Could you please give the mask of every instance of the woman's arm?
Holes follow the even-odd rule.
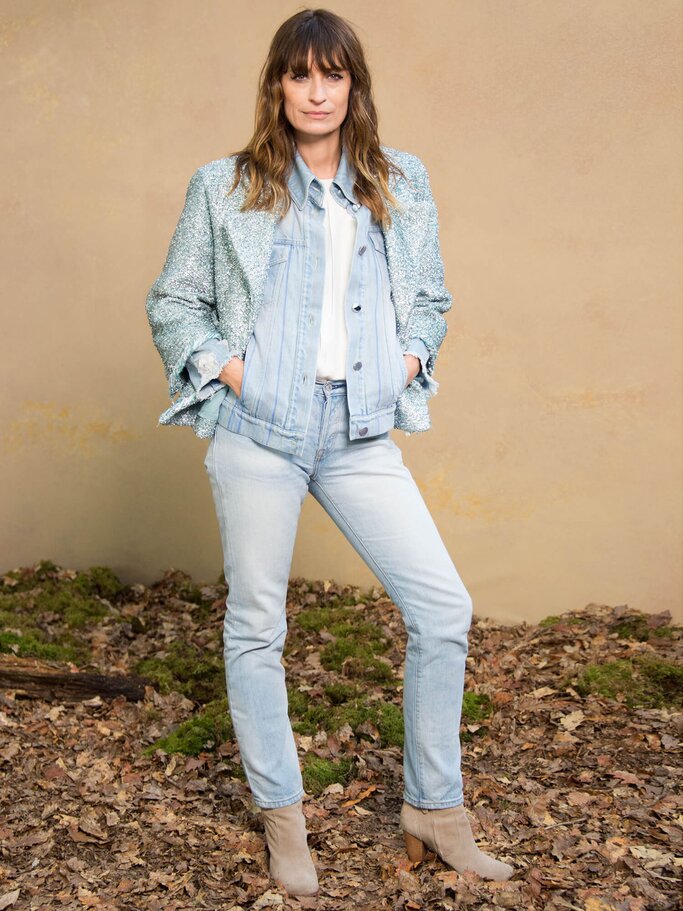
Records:
[[[408,323],[409,338],[422,340],[428,354],[427,360],[421,372],[432,394],[436,394],[439,384],[432,378],[439,349],[447,333],[447,324],[444,315],[452,307],[452,297],[444,283],[444,268],[440,248],[438,214],[431,190],[427,169],[421,160],[416,156],[418,164],[416,183],[420,200],[423,204],[425,215],[425,237],[417,265],[418,281],[416,298]],[[406,353],[414,346],[409,343]]]
[[[163,270],[152,286],[146,301],[146,311],[154,343],[162,359],[172,396],[190,380],[185,366],[189,355],[209,338],[220,339],[215,306],[213,233],[207,196],[201,169],[193,174],[187,189],[184,207],[172,238]]]

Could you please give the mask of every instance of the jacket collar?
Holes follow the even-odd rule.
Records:
[[[297,147],[295,145],[295,156],[288,180],[289,189],[295,203],[299,209],[303,209],[307,200],[310,191],[318,204],[322,204],[322,186],[316,176],[306,164]],[[354,192],[355,170],[349,158],[345,145],[342,145],[342,153],[336,174],[333,181],[341,190],[346,198],[353,204],[357,204],[358,200]]]

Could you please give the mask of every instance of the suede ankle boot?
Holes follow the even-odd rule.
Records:
[[[269,853],[269,874],[291,895],[315,895],[319,888],[316,869],[308,848],[306,826],[302,799],[296,803],[278,808],[261,808]]]
[[[400,816],[407,853],[411,861],[423,861],[426,849],[434,851],[446,864],[461,873],[466,869],[472,870],[486,879],[501,881],[509,879],[514,872],[514,867],[494,858],[480,850],[474,840],[469,821],[464,805],[440,809],[426,809],[418,808],[404,801]]]

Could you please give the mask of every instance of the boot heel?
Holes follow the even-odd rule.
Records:
[[[426,855],[426,847],[423,841],[415,836],[404,830],[404,839],[407,852],[409,859],[413,862],[419,862],[423,861]]]

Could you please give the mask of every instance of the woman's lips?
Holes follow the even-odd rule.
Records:
[[[310,117],[317,118],[321,118],[327,116],[329,112],[304,112]]]

